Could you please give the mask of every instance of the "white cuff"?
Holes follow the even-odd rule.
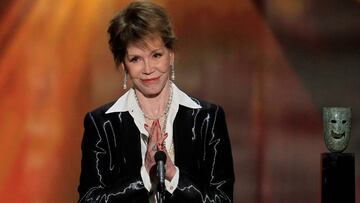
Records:
[[[179,171],[178,167],[175,166],[176,170],[175,174],[171,181],[165,180],[165,186],[168,192],[172,194],[177,187],[178,186],[179,176]]]
[[[140,173],[141,175],[142,180],[146,189],[150,192],[152,186],[151,184],[150,177],[144,165],[143,167],[142,165]]]

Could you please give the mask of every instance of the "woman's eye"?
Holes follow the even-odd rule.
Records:
[[[154,56],[155,58],[159,58],[163,55],[160,53],[155,53]]]
[[[139,61],[139,58],[138,57],[134,57],[130,59],[130,62],[135,63]]]

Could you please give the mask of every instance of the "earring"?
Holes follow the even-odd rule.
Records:
[[[127,72],[125,72],[124,75],[123,85],[123,89],[126,90],[127,88]]]
[[[174,64],[172,64],[171,67],[171,80],[174,81],[175,81],[175,71]]]

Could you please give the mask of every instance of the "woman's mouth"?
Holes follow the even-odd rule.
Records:
[[[151,83],[156,81],[161,77],[159,76],[157,77],[155,77],[146,79],[142,79],[140,80],[144,83]]]

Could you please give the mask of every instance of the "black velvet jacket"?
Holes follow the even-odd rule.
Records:
[[[131,116],[128,112],[104,114],[113,103],[103,106],[87,114],[84,121],[84,134],[82,144],[82,157],[80,183],[78,190],[80,195],[79,202],[149,202],[149,193],[142,182],[140,171],[142,164],[140,141],[140,133]],[[179,169],[179,179],[178,186],[172,194],[167,193],[165,202],[194,203],[199,202],[232,202],[233,198],[234,172],[231,150],[223,108],[219,106],[202,101],[200,101],[201,109],[191,109],[180,105],[173,126],[173,136],[175,155],[175,164]]]

